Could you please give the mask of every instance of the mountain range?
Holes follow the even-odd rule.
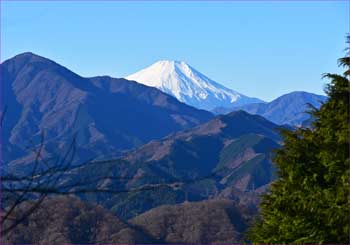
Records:
[[[129,80],[133,80],[148,86],[154,87],[162,91],[175,97],[180,101],[197,108],[208,110],[212,110],[217,107],[230,107],[253,103],[262,102],[261,100],[255,98],[251,98],[239,93],[220,84],[207,77],[186,63],[181,61],[161,60],[148,67],[126,77]]]
[[[268,186],[275,178],[275,172],[272,160],[273,150],[280,146],[281,140],[278,130],[279,126],[257,115],[251,115],[243,111],[237,111],[226,115],[222,115],[198,126],[171,134],[159,140],[154,140],[116,159],[96,164],[83,165],[67,174],[62,181],[73,190],[79,191],[80,186],[75,184],[82,180],[101,179],[96,182],[88,183],[89,188],[119,190],[119,194],[98,193],[77,194],[80,200],[70,197],[48,199],[29,217],[27,222],[18,226],[10,237],[4,237],[3,244],[24,243],[150,243],[240,243],[244,241],[244,234],[256,212],[260,194],[265,192]],[[148,186],[163,184],[159,187],[147,190]],[[21,206],[12,215],[21,215]],[[108,179],[100,178],[104,176],[109,176]],[[104,207],[96,206],[96,202]]]
[[[252,114],[258,114],[279,125],[287,124],[293,126],[301,126],[306,124],[310,125],[310,115],[305,112],[309,110],[309,104],[317,108],[326,100],[325,96],[315,94],[302,91],[297,91],[283,95],[268,103],[261,100],[243,95],[216,82],[209,78],[186,63],[181,61],[161,60],[148,67],[126,77],[126,79],[133,80],[145,85],[156,88],[176,98],[180,101],[197,108],[207,110],[217,114],[225,114],[237,110],[244,110]]]
[[[215,198],[228,198],[238,203],[256,208],[258,197],[275,178],[275,172],[272,160],[273,150],[279,148],[281,140],[278,130],[279,126],[257,115],[251,115],[243,111],[232,112],[232,113],[214,118],[208,122],[189,129],[177,132],[158,140],[154,140],[136,149],[117,159],[101,164],[84,166],[71,173],[65,181],[68,186],[75,186],[76,181],[94,178],[101,179],[91,188],[119,190],[137,190],[161,184],[163,187],[145,191],[122,192],[117,195],[99,194],[79,195],[83,200],[96,201],[112,211],[121,218],[128,219],[138,215],[152,208],[167,204],[176,204],[186,201],[200,201]],[[106,181],[100,177],[108,175],[112,180]]]
[[[154,139],[158,139],[176,131],[192,127],[207,121],[213,117],[212,113],[191,107],[156,89],[134,82],[123,79],[118,79],[105,76],[99,77],[85,78],[50,60],[31,53],[23,53],[1,63],[2,95],[3,103],[1,109],[3,116],[2,140],[4,165],[22,165],[33,161],[35,154],[31,149],[40,144],[43,133],[45,145],[42,153],[52,157],[61,152],[70,145],[73,140],[77,146],[77,156],[80,160],[95,157],[118,155],[120,151],[134,148]]]
[[[13,237],[7,237],[5,243],[234,243],[242,242],[243,234],[257,209],[260,195],[266,191],[276,176],[273,160],[274,153],[283,143],[278,129],[289,127],[285,125],[310,125],[310,117],[303,113],[309,103],[319,107],[326,97],[303,92],[296,92],[285,95],[269,103],[244,96],[213,81],[183,62],[162,61],[128,78],[136,81],[105,76],[83,77],[49,59],[30,53],[22,53],[0,64],[2,89],[1,128],[2,167],[10,173],[28,173],[38,156],[35,149],[43,145],[40,156],[54,165],[74,143],[74,163],[83,163],[88,159],[105,160],[80,165],[64,174],[60,180],[62,191],[77,191],[75,197],[53,198],[45,201],[42,208],[35,211],[33,220],[17,227]],[[85,188],[113,190],[117,193],[99,192],[79,192],[79,188]],[[211,112],[199,108],[212,109],[223,114],[214,116]],[[143,84],[139,81],[141,76],[149,79]],[[14,214],[22,212],[20,207]]]
[[[318,108],[327,100],[326,96],[319,95],[302,91],[296,91],[281,96],[274,100],[268,103],[254,103],[241,106],[237,106],[229,108],[217,108],[212,111],[216,114],[225,114],[234,111],[239,110],[243,110],[249,113],[254,114],[260,115],[273,122],[280,125],[287,124],[293,126],[310,126],[310,114],[307,112],[311,110],[310,106]]]
[[[258,115],[251,115],[243,111],[237,111],[224,115],[214,116],[209,112],[192,107],[157,89],[132,81],[104,76],[85,78],[50,60],[31,53],[23,53],[1,64],[4,103],[2,110],[4,115],[2,135],[3,157],[4,165],[13,171],[26,172],[35,159],[35,153],[32,149],[39,146],[44,132],[43,158],[55,159],[74,141],[77,145],[75,161],[80,162],[90,158],[111,160],[108,164],[103,166],[80,168],[71,175],[67,183],[97,175],[105,175],[111,173],[116,177],[127,176],[130,180],[119,182],[105,182],[97,184],[113,188],[137,188],[162,182],[183,182],[196,180],[194,184],[179,188],[165,188],[160,191],[165,198],[159,198],[159,193],[140,193],[110,197],[99,196],[93,198],[123,218],[129,218],[162,204],[174,204],[187,200],[203,200],[214,197],[227,197],[239,200],[247,199],[245,192],[254,192],[268,185],[274,178],[274,169],[272,161],[272,150],[278,148],[281,143],[277,128],[286,121],[272,122]],[[271,104],[282,110],[284,105],[294,113],[295,106],[291,107],[300,93],[286,101],[293,94],[284,96],[275,103],[257,103],[241,107],[243,109],[259,107],[275,108]],[[321,97],[314,96],[309,101],[314,102]],[[308,96],[307,92],[299,101],[304,101]],[[250,113],[259,113],[263,110],[257,110]],[[89,200],[90,196],[80,196]]]

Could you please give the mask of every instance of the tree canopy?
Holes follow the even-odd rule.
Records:
[[[319,109],[312,108],[311,113],[314,120],[311,128],[300,128],[294,131],[287,130],[283,131],[284,144],[282,148],[276,151],[275,161],[279,178],[271,185],[269,193],[263,196],[260,206],[261,216],[249,231],[248,236],[253,243],[350,243],[349,237],[350,229],[349,225],[350,221],[349,184],[350,169],[349,148],[349,94],[350,90],[349,71],[349,48],[346,57],[338,59],[339,65],[345,68],[343,75],[326,73],[324,77],[330,80],[325,89],[328,99]],[[347,36],[348,42],[350,41],[350,36]]]

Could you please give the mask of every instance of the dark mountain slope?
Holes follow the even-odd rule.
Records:
[[[197,202],[190,202],[174,205],[168,205],[157,207],[126,222],[122,221],[116,216],[100,206],[80,201],[76,197],[60,197],[48,198],[26,219],[9,233],[1,239],[1,244],[158,244],[173,243],[192,244],[196,243],[207,244],[219,243],[228,244],[243,242],[243,235],[253,214],[246,208],[226,199],[220,199]],[[12,218],[21,217],[22,213],[28,210],[29,201],[18,207],[13,213]],[[5,223],[5,228],[11,223]]]
[[[140,227],[157,239],[165,241],[166,243],[189,244],[228,244],[239,243],[243,241],[243,233],[247,227],[247,221],[245,217],[245,210],[237,206],[234,202],[227,200],[211,200],[199,202],[186,203],[175,205],[160,206],[132,219],[130,222]]]
[[[129,218],[162,204],[172,204],[181,202],[185,200],[196,201],[215,197],[228,188],[238,194],[235,198],[240,199],[244,192],[252,192],[268,184],[275,178],[273,165],[271,158],[273,149],[278,148],[280,139],[277,130],[278,126],[259,116],[249,114],[243,111],[238,111],[225,116],[221,116],[199,126],[170,135],[160,140],[153,141],[129,153],[120,159],[101,166],[93,166],[77,171],[71,179],[84,178],[85,174],[92,173],[96,176],[113,175],[113,179],[123,178],[119,181],[102,181],[98,184],[99,188],[104,188],[116,190],[134,189],[161,184],[170,184],[154,190],[142,191],[133,191],[116,195],[93,195],[82,196],[82,198],[97,200],[123,218]]]
[[[80,201],[76,198],[68,197],[55,197],[44,201],[28,218],[13,230],[5,237],[2,237],[2,244],[124,244],[147,243],[153,243],[157,241],[138,229],[136,229],[119,219],[106,210],[99,206],[86,203]],[[14,211],[13,217],[21,217],[22,213],[29,209],[25,206],[30,203],[24,203]]]
[[[2,111],[6,110],[3,124],[2,141],[5,146],[3,157],[5,162],[19,165],[33,161],[34,155],[26,148],[35,146],[40,142],[41,132],[45,132],[45,154],[53,156],[61,151],[71,143],[75,136],[78,147],[77,159],[99,156],[103,158],[115,153],[119,150],[130,149],[143,144],[153,139],[161,138],[173,132],[194,126],[198,124],[209,120],[213,116],[208,112],[195,109],[180,102],[156,89],[123,79],[116,79],[108,77],[83,78],[54,62],[31,53],[24,53],[6,61],[1,66],[2,82],[3,88],[2,92],[3,100]]]

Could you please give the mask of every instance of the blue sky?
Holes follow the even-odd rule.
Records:
[[[249,96],[257,97],[268,101],[288,92],[302,90],[321,94],[326,80],[320,79],[323,72],[340,72],[335,60],[344,54],[345,36],[349,31],[349,1],[291,1],[241,2],[237,1],[205,2],[192,1],[145,2],[139,1],[132,2],[110,1],[98,2],[88,1],[70,2],[66,1],[56,2],[48,1],[26,2],[1,1],[1,62],[21,52],[29,51],[50,58],[83,76],[110,75],[116,77],[124,77],[161,59],[183,60],[204,74],[216,81]]]

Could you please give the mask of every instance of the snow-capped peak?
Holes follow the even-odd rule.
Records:
[[[148,67],[126,77],[129,80],[133,80],[148,86],[155,87],[175,97],[182,102],[201,109],[211,110],[217,107],[231,107],[234,105],[242,105],[248,103],[261,102],[260,100],[247,97],[216,82],[210,79],[186,63],[182,61],[164,60],[160,60]]]

